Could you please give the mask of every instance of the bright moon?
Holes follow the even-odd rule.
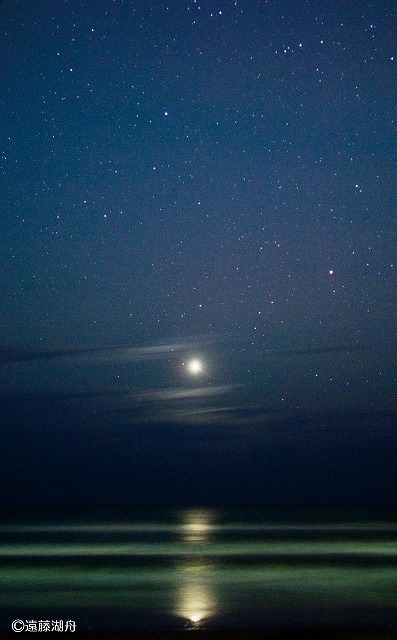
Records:
[[[189,372],[196,375],[202,372],[203,370],[203,366],[200,360],[196,359],[192,359],[187,363],[187,367]]]

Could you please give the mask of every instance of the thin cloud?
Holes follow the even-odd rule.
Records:
[[[138,347],[123,346],[117,347],[71,347],[45,350],[39,350],[30,348],[11,345],[0,345],[0,364],[19,363],[41,360],[71,359],[76,360],[114,360],[135,361],[155,359],[159,359],[163,357],[168,357],[174,353],[202,348],[214,340],[213,337],[205,336],[197,338],[184,338],[180,340],[164,342],[164,343]]]
[[[11,345],[0,345],[0,364],[4,364],[42,360],[71,359],[76,360],[116,360],[135,361],[157,359],[168,357],[174,353],[196,349],[200,349],[215,341],[215,337],[204,336],[198,339],[189,338],[141,347],[122,346],[118,347],[74,347],[44,350],[40,350]],[[355,345],[347,345],[293,349],[265,349],[259,353],[259,357],[271,357],[305,355],[317,355],[333,353],[344,353],[348,354],[353,351],[362,351],[376,348],[376,345]]]

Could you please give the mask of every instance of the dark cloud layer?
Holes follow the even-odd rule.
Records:
[[[122,396],[114,396],[110,411],[102,404],[104,395],[83,398],[74,396],[25,394],[1,396],[1,418],[3,426],[0,437],[2,451],[8,451],[0,470],[0,498],[3,504],[26,503],[131,504],[193,504],[203,502],[220,505],[237,503],[256,504],[305,503],[340,504],[373,502],[386,504],[394,501],[396,441],[395,416],[393,412],[379,411],[371,413],[349,412],[275,412],[262,407],[223,407],[220,421],[214,419],[215,412],[208,411],[205,420],[197,421],[187,412],[183,421],[168,420],[159,410],[157,421],[147,408],[129,406],[128,416],[123,416]]]

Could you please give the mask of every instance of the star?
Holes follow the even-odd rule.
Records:
[[[194,375],[197,375],[203,372],[203,365],[202,363],[199,359],[195,358],[187,362],[187,368],[188,372]]]

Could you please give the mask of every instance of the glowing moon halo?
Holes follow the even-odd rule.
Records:
[[[203,367],[202,362],[198,359],[195,358],[187,362],[187,366],[188,372],[194,375],[197,375],[203,372]]]

